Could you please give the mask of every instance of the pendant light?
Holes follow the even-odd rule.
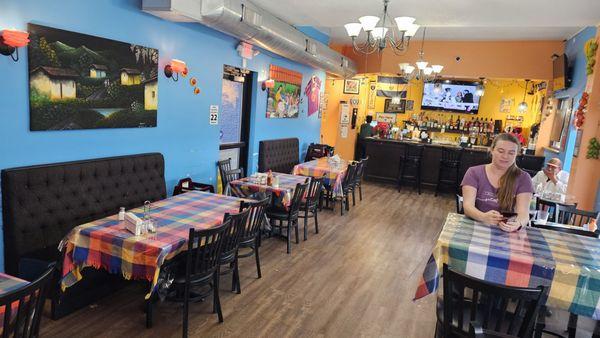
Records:
[[[528,84],[530,80],[528,79],[526,79],[525,88],[522,102],[518,105],[518,111],[521,113],[525,112],[527,110],[528,106],[525,100],[526,97]]]

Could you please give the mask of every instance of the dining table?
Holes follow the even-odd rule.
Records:
[[[260,177],[254,176],[247,177],[236,180],[229,183],[231,193],[236,196],[244,198],[249,197],[253,194],[261,192],[264,193],[271,194],[272,198],[272,205],[287,208],[290,206],[293,194],[297,184],[304,184],[309,178],[305,176],[294,175],[276,172],[272,172],[273,179],[278,182],[277,186],[273,184],[269,185],[262,181]]]
[[[461,214],[449,213],[440,234],[425,267],[415,293],[416,300],[435,292],[439,286],[443,264],[448,264],[452,269],[479,279],[508,286],[534,288],[541,285],[549,288],[546,306],[565,310],[577,315],[589,317],[596,320],[600,320],[600,239],[527,226],[516,232],[509,233],[502,231],[499,227],[487,225],[473,220]]]
[[[292,174],[297,175],[308,176],[318,178],[324,177],[324,184],[331,192],[334,197],[343,197],[342,183],[347,171],[349,162],[340,158],[336,160],[330,157],[323,157],[313,160],[295,165]]]
[[[30,284],[31,283],[27,281],[4,273],[0,273],[0,298],[12,292]],[[5,306],[0,306],[0,334],[4,334],[4,324],[6,308]],[[19,303],[14,301],[11,305],[11,320],[13,320],[16,316]]]

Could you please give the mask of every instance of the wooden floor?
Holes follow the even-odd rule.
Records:
[[[211,314],[212,302],[192,304],[190,308],[190,336],[203,337],[226,336],[267,337],[433,337],[435,328],[435,296],[431,295],[416,302],[412,301],[416,285],[447,214],[454,210],[454,198],[450,195],[435,197],[430,191],[419,195],[409,188],[399,193],[393,187],[375,184],[364,184],[364,198],[344,216],[339,216],[339,204],[335,212],[323,211],[320,215],[320,233],[315,235],[312,221],[308,241],[293,246],[291,256],[285,253],[285,241],[275,238],[265,239],[261,248],[262,278],[257,280],[253,257],[240,262],[242,295],[233,294],[227,288],[230,284],[231,276],[223,276],[220,293],[225,322],[219,325],[216,314]],[[181,337],[181,307],[172,303],[159,303],[155,310],[154,328],[145,329],[145,315],[142,311],[145,289],[138,283],[58,321],[43,318],[41,336],[46,337]]]

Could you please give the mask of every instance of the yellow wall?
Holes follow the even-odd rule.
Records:
[[[141,82],[141,75],[130,75],[125,72],[121,72],[121,84],[124,85],[133,85],[140,84]]]

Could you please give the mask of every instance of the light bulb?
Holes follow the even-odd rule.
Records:
[[[518,111],[521,112],[525,112],[527,110],[528,106],[526,102],[525,101],[521,102],[518,106]]]
[[[360,24],[361,22],[362,28],[366,31],[364,32],[369,32],[373,30],[376,26],[380,19],[378,17],[374,16],[364,16],[359,18]]]
[[[344,26],[349,37],[356,37],[359,35],[362,28],[362,25],[359,23],[349,23]]]
[[[397,17],[394,19],[397,25],[399,31],[408,31],[412,26],[415,20],[415,18],[409,17]]]
[[[417,61],[416,64],[418,69],[423,70],[427,67],[428,62],[426,61]]]
[[[482,85],[481,83],[476,86],[475,95],[479,96],[483,96],[485,91],[483,84]]]
[[[398,65],[401,71],[405,71],[405,68],[410,65],[408,64],[410,63],[399,63]]]
[[[375,27],[371,33],[374,39],[383,39],[387,33],[388,29],[389,28],[381,27]]]

